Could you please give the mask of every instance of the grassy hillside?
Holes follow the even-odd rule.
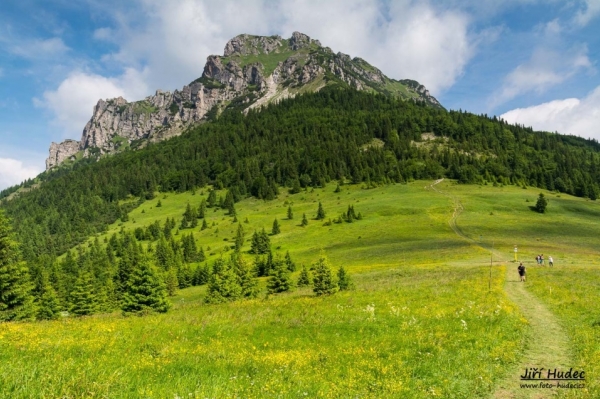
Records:
[[[226,305],[203,305],[204,286],[180,290],[170,313],[140,318],[113,314],[49,322],[0,324],[0,396],[19,398],[40,397],[395,397],[410,398],[433,397],[488,397],[511,369],[518,366],[532,329],[515,304],[509,301],[503,289],[508,268],[511,276],[514,243],[520,247],[519,256],[528,261],[529,277],[526,288],[550,308],[566,330],[572,346],[562,349],[573,358],[573,366],[588,371],[588,390],[568,393],[575,397],[595,397],[598,392],[598,287],[599,251],[596,246],[600,226],[592,221],[600,206],[593,201],[543,191],[550,199],[547,215],[540,215],[530,210],[540,190],[505,187],[457,185],[446,180],[436,186],[442,193],[425,189],[431,182],[420,181],[404,185],[392,185],[366,190],[359,185],[343,186],[337,194],[334,185],[295,194],[282,194],[274,201],[247,199],[236,204],[237,216],[248,238],[255,229],[270,229],[275,217],[281,224],[281,234],[271,237],[272,247],[282,254],[289,250],[296,263],[310,265],[323,249],[334,268],[346,265],[356,284],[356,290],[316,299],[309,289]],[[196,207],[207,193],[160,194],[131,212],[127,223],[115,222],[100,240],[121,229],[131,230],[173,216],[179,222],[188,202]],[[221,210],[208,212],[209,230],[194,229],[194,237],[205,250],[209,262],[230,252],[237,224]],[[360,222],[326,225],[313,219],[319,200],[332,220],[351,205],[364,216]],[[535,268],[530,260],[539,252],[554,257],[556,268]],[[457,236],[448,223],[458,202],[464,207],[456,223],[467,239]],[[490,281],[489,250],[493,241],[497,253]],[[299,227],[303,212],[310,219],[307,227]],[[290,204],[294,213],[294,220],[285,219]]]

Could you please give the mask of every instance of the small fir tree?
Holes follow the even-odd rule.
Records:
[[[242,223],[238,224],[238,228],[236,234],[235,245],[235,249],[238,253],[239,252],[241,251],[244,243],[244,231],[242,225],[240,224]]]
[[[338,270],[337,274],[338,280],[339,291],[345,290],[349,290],[353,288],[353,283],[349,275],[343,266],[341,266]]]
[[[161,200],[158,200],[157,205],[156,203],[156,208],[162,207],[162,203]]]
[[[303,214],[301,225],[302,227],[303,225],[303,227],[308,225],[308,221],[306,217],[306,214]]]
[[[43,271],[42,270],[37,288],[38,294],[37,319],[50,320],[58,318],[60,311],[60,300],[54,288],[49,280],[47,272]]]
[[[297,284],[299,288],[300,287],[309,286],[311,283],[311,279],[310,274],[307,268],[303,265],[302,269],[299,276]]]
[[[203,221],[201,227],[201,231],[207,229],[208,227],[208,223],[207,225],[206,219],[203,219]]]
[[[275,259],[272,271],[267,283],[268,294],[272,294],[290,291],[292,286],[291,274],[284,262],[280,259]]]
[[[334,281],[333,274],[326,258],[322,253],[320,258],[314,265],[313,290],[317,296],[334,294],[338,289],[336,282]]]
[[[213,267],[213,273],[209,281],[207,289],[207,293],[204,299],[205,303],[221,303],[238,300],[242,295],[242,288],[239,282],[239,278],[234,269],[231,262],[226,263],[221,260],[217,260]]]
[[[273,223],[272,230],[272,235],[276,235],[280,233],[280,226],[277,219],[275,219]]]
[[[150,312],[158,312],[163,313],[168,311],[171,305],[167,298],[167,289],[158,272],[145,258],[139,264],[134,270],[129,279],[126,289],[123,294],[122,304],[121,309],[126,313],[133,313],[142,314]]]
[[[176,293],[178,289],[179,284],[178,280],[177,271],[175,268],[170,268],[165,274],[165,279],[164,277],[167,292],[168,296],[175,296]]]
[[[289,206],[287,212],[287,218],[288,220],[292,220],[293,218],[293,211],[291,206]]]
[[[317,214],[316,218],[317,220],[321,220],[325,219],[326,215],[326,214],[324,210],[321,202],[319,202]]]
[[[545,197],[543,193],[540,193],[537,201],[535,206],[535,210],[540,213],[545,213],[548,204],[548,200]]]
[[[252,268],[250,266],[245,260],[241,254],[236,255],[232,256],[231,261],[238,277],[241,290],[241,298],[255,298],[258,294],[259,291],[258,286],[258,282],[256,278]]]
[[[74,314],[79,316],[90,315],[97,312],[98,308],[98,303],[95,291],[93,275],[88,271],[83,270],[79,275],[75,283],[73,292],[71,292],[71,312]]]
[[[295,272],[296,270],[296,266],[294,262],[293,262],[289,253],[289,251],[287,251],[285,257],[285,264],[286,266],[290,272]]]

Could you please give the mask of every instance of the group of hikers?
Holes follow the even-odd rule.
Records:
[[[523,282],[526,280],[526,269],[522,262],[521,261],[517,269],[520,277],[520,281]],[[537,265],[541,266],[545,266],[545,262],[544,255],[542,254],[536,256],[536,261]],[[552,256],[548,256],[548,262],[550,267],[553,267],[553,260]]]

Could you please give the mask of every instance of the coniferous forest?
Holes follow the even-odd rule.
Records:
[[[235,107],[173,139],[110,157],[88,159],[44,173],[36,180],[20,185],[31,189],[9,198],[19,187],[4,190],[0,195],[3,210],[12,221],[16,241],[20,242],[22,256],[30,265],[36,298],[47,297],[42,314],[56,315],[57,303],[67,301],[73,314],[86,314],[115,307],[117,302],[131,311],[144,311],[146,305],[130,300],[139,293],[131,291],[144,282],[148,288],[147,306],[166,311],[165,295],[176,287],[207,283],[214,271],[186,268],[186,263],[204,260],[203,250],[184,237],[179,244],[171,240],[176,221],[112,237],[105,250],[98,242],[85,252],[71,252],[59,263],[55,259],[120,218],[126,220],[128,211],[145,201],[153,199],[156,192],[182,192],[210,185],[217,189],[227,189],[227,196],[220,206],[235,218],[235,203],[250,195],[267,201],[276,198],[282,186],[294,193],[304,188],[322,186],[333,180],[369,186],[443,177],[454,179],[461,183],[528,185],[595,199],[600,191],[600,145],[595,141],[533,130],[490,117],[432,108],[422,104],[364,92],[330,87],[316,93],[303,95],[244,115]],[[235,273],[242,281],[247,272],[245,261],[235,257],[216,266],[224,281]],[[209,194],[207,202],[198,209],[187,209],[180,228],[197,223],[206,207],[216,206],[217,196]],[[276,286],[285,285],[286,269],[273,262],[272,257],[256,261],[264,269],[282,270]],[[239,296],[254,296],[253,282],[238,288]],[[141,249],[139,242],[145,240],[156,242],[152,252]],[[149,263],[158,264],[165,276],[163,283]],[[279,233],[276,219],[273,224],[273,234]],[[267,254],[267,249],[257,250],[256,254]]]

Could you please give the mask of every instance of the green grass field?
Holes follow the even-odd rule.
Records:
[[[0,397],[23,398],[101,398],[344,397],[453,398],[494,397],[498,387],[523,360],[537,329],[505,292],[506,276],[513,272],[513,245],[519,245],[519,256],[528,262],[528,280],[525,287],[541,305],[548,308],[564,328],[569,344],[565,349],[574,366],[587,371],[587,388],[560,395],[591,398],[600,396],[598,378],[600,321],[597,237],[600,225],[593,220],[600,212],[600,203],[544,192],[550,200],[547,214],[541,215],[530,210],[540,190],[513,187],[465,186],[446,181],[436,185],[445,195],[424,188],[432,182],[416,182],[404,185],[393,185],[366,190],[360,186],[342,186],[341,193],[334,193],[335,185],[291,195],[282,191],[278,199],[267,202],[249,199],[236,204],[237,216],[246,231],[246,252],[252,231],[264,228],[269,232],[276,217],[281,225],[281,234],[271,237],[272,248],[282,255],[288,250],[297,264],[311,265],[323,249],[334,268],[345,265],[355,281],[356,289],[317,299],[308,288],[260,299],[221,305],[203,305],[204,286],[180,290],[169,313],[144,317],[124,317],[118,313],[48,322],[0,324]],[[196,207],[208,191],[160,194],[130,213],[128,222],[113,225],[103,239],[122,228],[130,230],[173,216],[179,222],[188,202]],[[210,261],[231,253],[237,224],[221,210],[208,210],[209,229],[194,228],[194,236]],[[365,217],[360,222],[326,225],[315,219],[319,200],[332,220],[351,205]],[[458,199],[465,209],[457,218],[457,226],[471,241],[457,235],[448,224]],[[555,269],[532,266],[536,253],[554,256]],[[496,252],[490,280],[490,251],[492,241]],[[304,212],[309,219],[308,227],[299,226]],[[294,220],[285,219],[290,204],[294,213]]]

